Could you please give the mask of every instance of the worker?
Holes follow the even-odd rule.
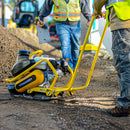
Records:
[[[39,16],[40,22],[37,24],[41,27],[43,26],[40,24],[39,24],[41,22],[43,24],[43,18],[47,16],[51,13],[53,4],[54,6],[53,11],[53,15],[54,19],[56,22],[56,31],[58,36],[61,43],[61,47],[62,53],[63,58],[68,61],[68,63],[72,70],[74,70],[76,66],[79,55],[80,43],[79,38],[80,40],[81,35],[81,31],[80,18],[81,12],[87,20],[86,26],[90,24],[91,18],[89,6],[87,0],[45,0],[45,1],[41,10],[39,14]]]
[[[120,88],[120,96],[117,100],[116,107],[112,109],[107,110],[107,113],[115,117],[128,116],[130,113],[130,12],[130,0],[94,0],[94,2],[93,6],[94,10],[93,14],[97,16],[97,17],[101,16],[101,8],[102,8],[104,4],[106,8],[106,19],[108,27],[110,24],[110,28],[112,33],[112,42],[113,60],[114,66],[117,72],[119,88]]]

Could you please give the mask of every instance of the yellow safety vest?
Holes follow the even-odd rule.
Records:
[[[109,25],[110,24],[108,19],[109,13],[109,8],[113,6],[116,14],[118,18],[122,20],[126,20],[130,19],[130,0],[109,0],[106,4],[107,13],[106,14],[106,19],[108,27]]]
[[[65,0],[53,0],[54,4],[54,8],[53,13],[54,20],[59,21],[66,21],[68,17],[69,22],[70,21],[79,21],[80,19],[81,10],[80,5],[80,0],[69,0],[68,4],[67,2],[66,4]]]

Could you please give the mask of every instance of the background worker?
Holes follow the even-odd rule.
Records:
[[[87,0],[45,0],[45,1],[39,15],[39,17],[42,23],[43,23],[43,18],[47,16],[51,13],[52,9],[53,4],[54,5],[53,14],[54,19],[56,22],[56,31],[58,36],[61,43],[61,45],[62,55],[64,59],[68,60],[68,64],[73,70],[76,66],[79,55],[80,43],[79,39],[81,36],[81,31],[80,18],[81,12],[88,21],[87,25],[88,23],[89,25],[91,18],[90,11]],[[40,28],[41,27],[43,26],[39,24]]]
[[[120,96],[117,100],[117,102],[116,107],[107,111],[110,115],[115,116],[128,116],[130,113],[130,0],[95,0],[93,6],[94,10],[93,14],[97,16],[101,15],[101,9],[104,4],[106,5],[107,12],[106,17],[107,24],[111,26],[110,27],[112,32],[112,44],[113,58],[113,62],[115,67],[117,71],[118,80],[120,91]]]

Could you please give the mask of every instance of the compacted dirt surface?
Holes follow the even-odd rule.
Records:
[[[62,57],[60,50],[56,49],[54,45],[61,44],[59,43],[53,42],[49,44],[48,43],[39,45],[37,37],[33,34],[24,30],[20,29],[10,29],[4,28],[0,25],[0,88],[0,130],[62,130],[122,130],[130,130],[130,117],[112,117],[107,114],[106,110],[114,107],[116,99],[119,95],[118,83],[117,82],[116,72],[112,64],[112,60],[108,59],[104,59],[103,56],[98,57],[94,71],[89,84],[87,88],[82,90],[76,91],[72,96],[68,96],[65,92],[65,98],[58,100],[44,101],[40,101],[28,99],[18,98],[11,97],[6,87],[5,79],[11,76],[11,69],[16,61],[17,56],[17,52],[21,49],[29,50],[32,52],[37,50],[42,49],[45,55],[48,55],[52,57]],[[73,87],[80,87],[86,84],[87,77],[93,60],[94,54],[90,53],[84,53]],[[55,84],[61,86],[65,86],[71,74],[67,74]]]

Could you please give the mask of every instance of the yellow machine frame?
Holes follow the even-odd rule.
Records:
[[[100,50],[107,28],[107,25],[105,25],[104,30],[102,34],[102,36],[100,40],[99,45],[96,51],[94,59],[91,67],[90,70],[88,77],[86,81],[86,84],[84,86],[78,87],[73,88],[73,86],[77,73],[77,71],[78,69],[83,55],[86,45],[91,29],[95,18],[97,17],[95,16],[93,16],[89,27],[83,44],[79,57],[77,64],[77,65],[74,72],[72,70],[68,65],[68,68],[71,74],[70,78],[66,86],[60,87],[54,87],[58,78],[58,75],[55,69],[49,60],[45,59],[43,59],[39,61],[23,72],[21,73],[17,76],[12,79],[6,79],[7,82],[13,82],[18,80],[29,73],[30,71],[31,70],[41,63],[42,62],[44,61],[47,62],[47,63],[54,73],[55,75],[55,77],[50,87],[49,88],[37,87],[27,90],[27,93],[38,92],[46,93],[47,96],[56,96],[54,97],[58,96],[59,93],[66,91],[69,94],[67,95],[71,95],[78,90],[84,89],[88,87],[93,71],[96,63],[97,57],[98,59],[98,54]],[[44,52],[41,50],[40,50],[33,52],[29,57],[30,60],[31,58],[34,54],[38,54],[36,55],[39,56]]]

